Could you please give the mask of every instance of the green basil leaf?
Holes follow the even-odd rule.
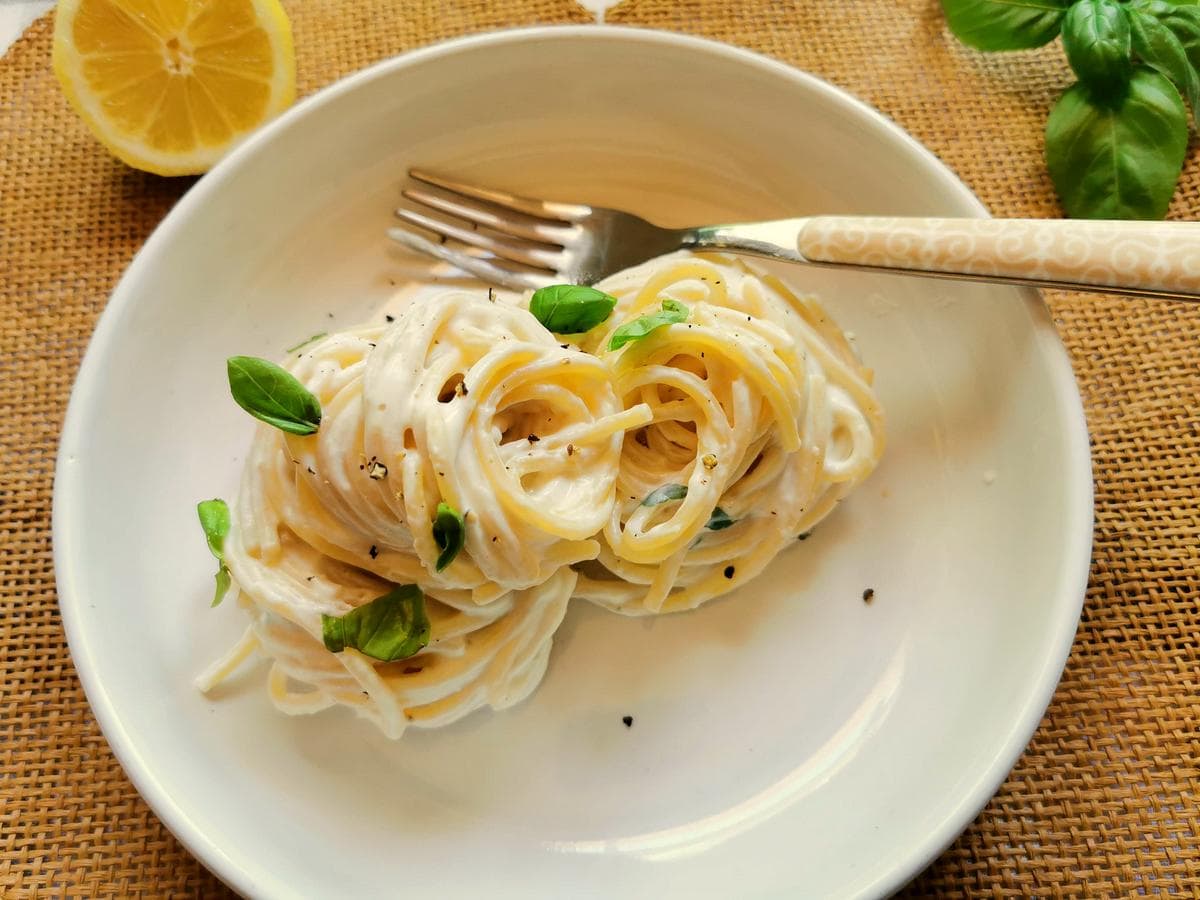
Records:
[[[1144,67],[1134,68],[1125,96],[1116,104],[1097,104],[1086,86],[1078,83],[1067,90],[1052,109],[1046,126],[1046,158],[1050,173],[1066,212],[1072,217],[1153,219],[1164,217],[1182,167],[1187,145],[1187,112],[1178,93],[1166,78]]]
[[[440,572],[448,566],[463,548],[465,541],[465,518],[447,503],[440,502],[437,507],[432,529],[435,542],[440,552],[436,562],[436,570]]]
[[[411,657],[429,643],[431,629],[421,590],[415,585],[403,585],[339,617],[322,614],[322,635],[325,648],[337,654],[350,647],[373,659],[388,662]]]
[[[1143,62],[1171,80],[1187,99],[1195,117],[1200,123],[1200,78],[1183,45],[1170,28],[1157,18],[1136,8],[1130,10],[1129,17],[1133,50]]]
[[[1098,91],[1122,92],[1132,71],[1130,23],[1124,5],[1116,0],[1080,0],[1071,6],[1063,22],[1062,33],[1064,47],[1069,63],[1081,81]]]
[[[305,340],[292,347],[286,349],[284,353],[294,353],[310,345],[327,336],[328,332],[322,332],[313,335]]]
[[[1172,32],[1181,43],[1193,68],[1200,72],[1200,6],[1172,6],[1157,0],[1152,4],[1143,1],[1137,6],[1158,17]],[[1200,4],[1200,0],[1194,1]]]
[[[218,606],[224,598],[232,584],[231,573],[226,565],[222,563],[215,574],[215,582],[214,597],[209,607],[211,608]]]
[[[220,563],[215,578],[215,591],[211,607],[219,605],[231,585],[231,576],[225,564],[223,552],[224,541],[230,531],[231,521],[229,509],[225,501],[218,498],[197,503],[197,514],[211,554]]]
[[[716,507],[705,527],[710,530],[716,531],[725,529],[735,524],[735,520],[733,519],[719,507]]]
[[[227,359],[227,372],[231,393],[236,403],[251,415],[288,433],[303,435],[315,433],[318,429],[322,415],[319,401],[294,376],[274,363],[256,357],[237,356]]]
[[[1162,19],[1175,13],[1184,8],[1193,7],[1200,4],[1200,0],[1131,0],[1128,5]]]
[[[642,502],[641,506],[652,507],[670,501],[682,500],[687,496],[688,490],[687,485],[677,484],[667,484],[656,489],[646,496]]]
[[[661,311],[645,315],[621,326],[614,332],[609,343],[609,351],[618,349],[631,341],[641,340],[660,327],[683,322],[688,318],[689,310],[685,305],[673,299],[664,299]]]
[[[594,288],[586,286],[565,284],[545,287],[538,290],[532,295],[529,308],[532,315],[551,332],[558,334],[576,334],[586,332],[602,323],[608,319],[617,302],[616,298]]]
[[[1055,38],[1071,0],[941,0],[949,27],[956,37],[964,43],[979,50],[992,51],[1027,49],[1045,45]]]
[[[231,525],[230,511],[226,502],[218,498],[197,503],[197,513],[211,553],[217,560],[223,560],[223,547],[224,539],[228,535]]]

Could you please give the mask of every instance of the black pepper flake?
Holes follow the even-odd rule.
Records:
[[[378,345],[374,342],[368,342],[368,345],[372,348],[374,348]]]
[[[566,344],[560,344],[560,348],[563,349],[569,349],[570,345]]]
[[[536,434],[531,433],[527,436],[527,440],[531,443],[535,443],[541,440]]]
[[[492,536],[491,541],[493,542],[497,542],[498,540],[498,536]]]
[[[576,449],[573,443],[568,443],[566,446],[566,453],[568,457],[574,454]]]
[[[631,727],[634,721],[632,715],[626,715],[622,717],[622,721],[627,728]]]
[[[868,588],[863,591],[862,598],[865,603],[869,604],[873,601],[875,593],[874,588]]]
[[[331,312],[327,312],[327,317],[331,319],[335,318],[334,317],[334,314]]]
[[[314,575],[309,575],[311,576],[307,576],[306,581],[310,582],[314,580],[316,576]]]
[[[389,314],[385,314],[385,320],[390,323],[395,321],[395,317],[393,315]]]
[[[488,298],[490,302],[495,302],[496,298],[495,289],[489,287],[488,292]]]
[[[310,466],[306,467],[307,472],[311,475],[316,475],[316,473],[314,469]]]
[[[724,568],[724,576],[728,579],[733,579],[735,572],[735,567],[731,565]]]
[[[419,666],[408,666],[404,668],[403,673],[407,675],[417,674],[423,671],[423,667]]]
[[[797,540],[804,541],[808,539],[811,535],[811,531],[807,531],[798,535]]]
[[[377,558],[378,554],[378,549],[376,545],[371,545],[369,551],[369,555],[371,559]]]

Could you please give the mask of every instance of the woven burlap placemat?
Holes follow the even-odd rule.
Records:
[[[1056,292],[1048,297],[1086,399],[1096,476],[1095,560],[1083,620],[1061,684],[1030,746],[997,795],[964,835],[905,892],[910,896],[1118,896],[1159,892],[1200,897],[1200,637],[1200,364],[1200,307]],[[58,431],[79,358],[110,290],[141,242],[191,182],[159,179],[125,169],[102,152],[67,107],[49,70],[50,26],[43,20],[0,61],[0,633],[0,894],[7,896],[220,896],[224,890],[165,830],[126,779],[95,724],[71,664],[56,605],[50,541],[52,472]],[[1070,79],[1059,49],[986,56],[963,49],[946,33],[937,0],[828,0],[692,2],[630,0],[609,13],[609,21],[697,33],[772,54],[852,91],[895,119],[954,168],[998,216],[1058,216],[1059,212],[1041,157],[1041,131],[1050,101]],[[588,21],[588,14],[567,0],[388,3],[383,0],[305,0],[288,4],[294,22],[302,93],[391,54],[460,33],[538,22]],[[1200,160],[1194,152],[1171,216],[1192,219],[1200,214]]]

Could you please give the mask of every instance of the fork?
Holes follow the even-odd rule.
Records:
[[[576,203],[542,200],[448,179],[419,168],[408,171],[414,184],[401,192],[417,209],[401,207],[395,213],[405,223],[436,235],[437,241],[407,228],[392,227],[388,235],[402,245],[445,261],[490,283],[523,291],[557,283],[592,284],[620,270],[679,249],[730,252],[806,264],[951,279],[1007,283],[1173,299],[1200,301],[1200,222],[823,216],[677,229],[660,227],[626,211]]]

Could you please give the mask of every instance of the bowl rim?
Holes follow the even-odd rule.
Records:
[[[508,28],[448,39],[384,59],[321,88],[254,132],[193,185],[154,229],[121,276],[98,319],[75,379],[63,424],[55,470],[52,509],[52,543],[60,612],[71,655],[87,698],[103,734],[126,775],[169,831],[205,866],[230,887],[245,895],[287,895],[287,887],[270,873],[254,868],[243,853],[236,858],[196,824],[158,778],[152,761],[141,754],[99,676],[95,658],[77,614],[86,593],[74,558],[81,488],[71,460],[86,449],[85,416],[92,406],[102,362],[136,296],[136,285],[158,250],[185,226],[194,211],[249,159],[293,122],[372,81],[428,61],[485,47],[529,41],[612,41],[680,48],[737,62],[784,79],[850,111],[939,174],[951,198],[983,218],[991,213],[950,167],[896,123],[856,96],[792,65],[756,52],[707,38],[654,29],[596,23]],[[936,825],[903,850],[904,862],[880,873],[857,896],[886,896],[908,883],[952,844],[994,796],[1029,743],[1053,697],[1074,640],[1085,596],[1090,568],[1094,517],[1091,454],[1082,402],[1069,357],[1047,314],[1040,293],[1030,288],[1012,288],[1042,313],[1030,320],[1051,375],[1050,389],[1061,414],[1068,466],[1061,476],[1070,483],[1069,533],[1063,538],[1069,559],[1062,565],[1053,627],[1056,636],[1003,743]]]

